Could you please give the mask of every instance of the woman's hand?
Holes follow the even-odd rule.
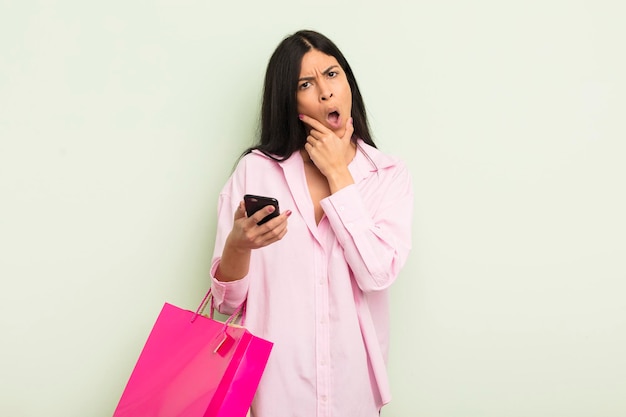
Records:
[[[305,149],[313,162],[318,169],[327,179],[331,189],[331,193],[346,186],[354,182],[347,167],[354,157],[356,150],[356,145],[352,140],[352,136],[354,129],[351,117],[347,119],[344,135],[340,137],[333,131],[317,120],[305,115],[300,115],[300,119],[311,128],[310,129]]]
[[[248,275],[251,251],[271,244],[283,238],[287,232],[287,220],[291,213],[290,209],[285,212],[261,225],[256,224],[274,210],[274,206],[266,206],[249,217],[246,215],[244,203],[242,200],[234,214],[233,227],[226,240],[221,259],[215,274],[215,278],[221,281],[233,281],[241,279]]]
[[[290,210],[272,219],[261,225],[256,224],[268,215],[274,212],[274,207],[269,205],[264,207],[248,218],[246,214],[244,202],[242,200],[234,215],[234,224],[226,243],[240,250],[246,250],[257,249],[271,244],[283,238],[287,232],[287,219],[291,214]]]

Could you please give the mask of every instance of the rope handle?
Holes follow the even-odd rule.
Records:
[[[192,324],[196,320],[198,316],[202,314],[210,301],[210,307],[209,318],[213,320],[214,312],[214,299],[210,287],[206,294],[202,300],[193,317],[191,320]],[[240,316],[241,320],[241,324],[243,325],[243,320],[245,309],[246,300],[228,317],[228,318],[224,323],[224,328],[226,328],[229,324],[234,323]]]

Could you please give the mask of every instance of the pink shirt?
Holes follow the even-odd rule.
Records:
[[[260,417],[377,417],[381,407],[391,399],[386,369],[389,338],[389,288],[405,263],[411,246],[411,222],[413,195],[410,174],[404,164],[359,141],[359,148],[349,167],[355,183],[320,201],[325,214],[317,226],[300,154],[296,152],[286,161],[279,163],[255,151],[242,159],[219,195],[218,224],[212,270],[214,276],[226,238],[231,229],[235,210],[246,193],[278,198],[281,211],[292,210],[286,236],[280,241],[252,252],[249,275],[238,281],[225,283],[213,279],[212,286],[216,304],[221,312],[230,312],[247,298],[245,326],[254,334],[274,342],[274,347],[252,406],[252,416]]]

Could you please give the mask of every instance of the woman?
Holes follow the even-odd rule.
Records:
[[[261,136],[257,145],[246,151],[220,194],[215,252],[211,269],[213,294],[219,310],[228,313],[246,301],[246,327],[254,334],[274,342],[274,346],[251,409],[253,417],[375,417],[390,399],[386,368],[389,333],[389,289],[407,259],[411,244],[412,187],[409,172],[402,162],[377,151],[369,131],[364,104],[351,68],[341,52],[327,37],[312,31],[299,31],[283,40],[274,52],[267,67],[262,107]],[[283,213],[264,224],[256,224],[275,209],[269,205],[247,218],[242,198],[245,193],[277,198]]]

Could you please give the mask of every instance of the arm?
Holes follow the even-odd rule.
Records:
[[[316,166],[327,179],[331,196],[319,201],[344,250],[344,254],[359,286],[364,291],[373,291],[385,289],[394,281],[405,262],[411,245],[411,222],[413,199],[412,185],[409,173],[405,166],[399,163],[387,169],[379,170],[376,174],[381,181],[368,183],[369,189],[362,189],[361,184],[356,185],[348,167],[355,151],[351,137],[353,132],[352,119],[347,120],[344,133],[341,138],[317,120],[302,114],[300,119],[311,128],[305,145],[305,149]],[[368,193],[367,206],[361,192]]]
[[[271,244],[281,239],[287,233],[287,217],[292,213],[288,211],[262,225],[256,225],[260,220],[274,211],[274,207],[267,205],[249,218],[246,215],[243,201],[241,201],[234,215],[233,226],[226,240],[220,261],[215,272],[215,278],[220,281],[227,282],[239,280],[248,275],[251,251]]]
[[[358,286],[364,291],[375,291],[387,288],[392,284],[406,261],[411,245],[411,222],[413,203],[412,185],[409,173],[404,165],[399,165],[393,168],[393,175],[389,172],[376,174],[386,177],[379,183],[372,183],[373,190],[360,189],[357,185],[348,186],[320,202],[344,251],[344,256],[353,273]],[[362,195],[369,191],[368,205]]]
[[[232,310],[239,306],[245,299],[249,283],[244,279],[248,275],[251,255],[252,250],[264,247],[281,239],[287,233],[287,219],[292,212],[288,211],[262,225],[256,225],[262,218],[274,211],[274,207],[268,205],[250,217],[246,216],[243,201],[240,201],[231,220],[227,214],[231,207],[230,200],[226,195],[221,195],[218,213],[218,226],[212,271],[213,280],[212,285],[214,298],[219,311],[225,306],[225,311]]]

